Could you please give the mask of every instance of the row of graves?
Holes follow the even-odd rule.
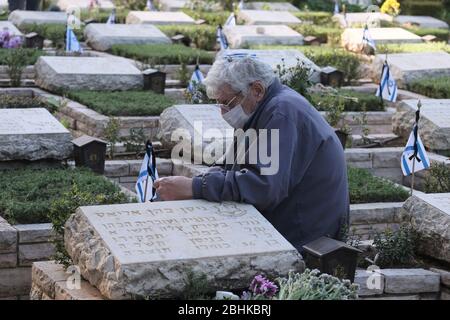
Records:
[[[341,66],[324,64],[302,49],[331,50],[316,37],[296,31],[306,25],[314,27],[317,21],[298,18],[303,12],[289,3],[238,2],[220,26],[194,19],[185,12],[187,1],[148,1],[143,11],[128,10],[121,24],[118,18],[121,13],[110,1],[57,1],[61,11],[13,11],[0,26],[8,36],[2,46],[11,56],[27,45],[36,55],[15,82],[6,58],[1,70],[0,116],[0,299],[48,299],[52,300],[198,298],[186,294],[192,286],[203,284],[206,297],[220,299],[256,298],[258,285],[274,288],[262,294],[266,298],[287,298],[277,295],[277,288],[289,281],[319,279],[325,287],[331,280],[339,284],[335,299],[450,299],[450,190],[448,179],[450,168],[450,100],[411,91],[410,84],[424,78],[450,79],[450,56],[447,42],[442,51],[379,53],[380,47],[388,44],[427,46],[426,40],[398,26],[406,23],[429,24],[447,31],[448,25],[431,17],[388,16],[378,12],[344,13],[338,3],[328,22],[341,33],[341,42],[330,49],[359,60],[358,77],[348,82]],[[269,63],[285,84],[295,85],[291,79],[307,70],[307,94],[342,138],[348,165],[351,204],[349,236],[346,243],[323,238],[306,245],[303,258],[252,205],[237,203],[213,203],[200,200],[149,202],[152,192],[146,192],[156,177],[179,175],[189,177],[206,172],[223,153],[233,131],[206,95],[202,82],[215,58],[249,56]],[[212,42],[200,49],[201,43],[185,30],[213,30]],[[193,137],[180,159],[175,157],[173,150],[180,136]],[[58,40],[44,31],[48,24],[62,27],[64,44],[58,48]],[[107,13],[104,23],[89,15],[93,9]],[[309,269],[317,269],[336,277],[326,278]],[[384,18],[396,27],[382,27]],[[342,278],[359,285],[354,287]]]

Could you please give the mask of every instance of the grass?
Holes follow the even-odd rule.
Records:
[[[38,97],[25,96],[19,95],[0,93],[0,109],[4,109],[27,108],[46,108],[52,113],[56,111],[57,107],[54,105],[47,103]]]
[[[427,52],[433,52],[444,51],[450,54],[450,45],[444,42],[432,42],[430,43],[420,43],[388,44],[383,44],[377,45],[377,53],[383,54],[384,53],[394,54],[395,53],[404,53]]]
[[[412,82],[408,84],[408,90],[424,95],[431,98],[438,99],[446,99],[450,98],[450,76],[438,76],[432,77],[421,78]]]
[[[49,222],[50,220],[48,216],[53,202],[60,199],[63,195],[71,190],[74,185],[85,192],[103,198],[107,202],[113,203],[126,202],[126,196],[120,192],[120,188],[101,176],[93,173],[86,169],[64,169],[45,169],[41,170],[23,169],[16,170],[0,171],[0,215],[4,217],[9,223],[16,224],[41,223]]]
[[[387,180],[374,176],[368,171],[364,169],[348,167],[348,175],[350,199],[350,203],[354,204],[361,203],[388,202],[401,202],[406,200],[409,196],[409,192],[403,188]]]
[[[300,25],[295,25],[290,27],[292,28],[304,36],[312,36],[316,37],[319,41],[323,43],[327,43],[333,45],[337,45],[340,43],[343,30],[338,27],[331,25],[320,25],[302,24]]]
[[[137,60],[152,65],[179,64],[181,61],[188,64],[195,64],[197,60],[202,64],[212,64],[214,56],[206,51],[190,48],[183,45],[165,44],[143,45],[113,45],[111,50],[113,54]]]
[[[190,39],[197,49],[207,50],[210,51],[214,50],[216,42],[216,31],[217,25],[161,25],[157,27],[165,34],[169,37],[171,37],[178,34],[182,34]]]
[[[436,36],[439,41],[442,41],[447,42],[449,38],[450,33],[449,30],[445,29],[431,28],[426,28],[412,27],[406,29],[419,36],[432,35]]]
[[[46,54],[43,50],[24,48],[25,55],[26,57],[24,63],[26,65],[34,65],[39,57]],[[0,65],[7,65],[8,55],[12,52],[10,51],[15,49],[6,49],[0,48]]]
[[[65,44],[66,26],[61,24],[30,24],[24,26],[20,28],[23,33],[26,34],[31,32],[35,32],[42,36],[46,39],[51,40],[53,43],[54,47],[59,48],[64,48]],[[74,31],[79,41],[83,41],[83,28],[74,30]]]
[[[175,104],[174,100],[163,95],[154,93],[150,91],[131,91],[111,92],[80,90],[82,91],[71,91],[67,92],[68,98],[75,100],[100,113],[107,116],[158,116],[165,109]]]
[[[344,104],[344,111],[384,111],[384,104],[382,100],[378,97],[373,94],[351,91],[353,90],[337,89],[336,95],[331,95],[328,93],[323,94],[317,93],[310,93],[311,103],[320,111],[325,111],[329,110],[329,108],[338,104],[340,99]]]

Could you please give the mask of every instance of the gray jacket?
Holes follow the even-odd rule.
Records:
[[[281,84],[277,78],[268,89],[265,97],[246,124],[244,130],[249,128],[260,129],[279,129],[279,171],[273,175],[261,175],[262,163],[227,166],[223,168],[214,168],[205,174],[193,178],[193,198],[218,202],[223,201],[245,202],[254,205],[272,224],[277,230],[302,253],[302,245],[325,235],[338,239],[343,224],[348,224],[349,200],[346,163],[342,146],[334,131],[315,108],[302,95]]]

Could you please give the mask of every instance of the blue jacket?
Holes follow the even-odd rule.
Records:
[[[229,165],[223,168],[214,168],[205,174],[193,178],[193,194],[194,198],[212,201],[233,201],[249,203],[255,206],[281,234],[301,252],[303,245],[324,235],[336,238],[340,237],[341,227],[348,224],[349,200],[346,162],[342,146],[334,131],[316,109],[302,96],[293,90],[283,85],[277,78],[269,88],[263,100],[246,124],[244,130],[249,128],[260,129],[279,129],[279,171],[273,175],[261,175],[262,164]]]

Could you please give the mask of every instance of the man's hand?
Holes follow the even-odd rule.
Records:
[[[192,183],[192,179],[187,177],[179,176],[173,176],[161,178],[155,181],[154,187],[155,187],[158,195],[161,200],[185,200],[193,198]]]

